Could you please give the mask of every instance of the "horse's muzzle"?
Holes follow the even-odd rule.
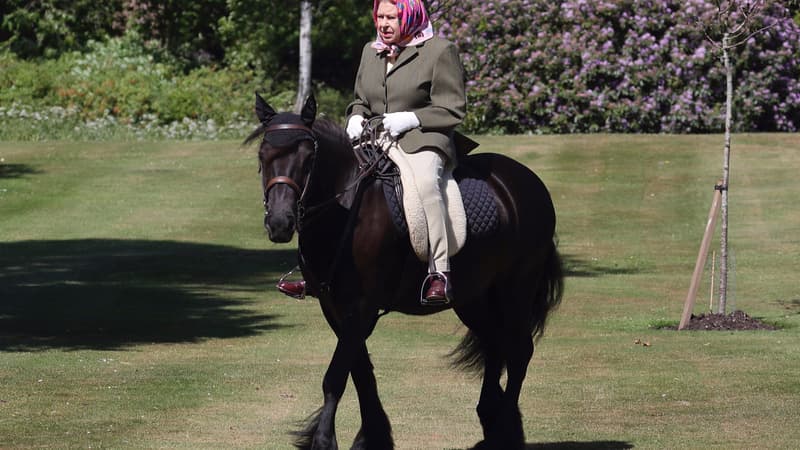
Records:
[[[284,243],[289,242],[292,238],[295,230],[296,222],[294,214],[280,214],[276,215],[266,211],[264,218],[264,227],[268,234],[270,241],[277,243]]]

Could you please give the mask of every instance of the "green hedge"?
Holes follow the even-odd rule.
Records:
[[[184,74],[179,63],[150,42],[145,42],[134,32],[103,42],[89,42],[89,52],[68,52],[57,59],[32,61],[21,60],[8,51],[0,53],[0,126],[0,139],[104,138],[109,137],[195,138],[244,137],[255,125],[255,118],[251,116],[255,91],[261,92],[278,109],[290,109],[294,103],[295,89],[291,83],[276,84],[258,77],[255,71],[214,66],[202,66]],[[321,112],[340,122],[349,97],[321,84],[316,86]]]

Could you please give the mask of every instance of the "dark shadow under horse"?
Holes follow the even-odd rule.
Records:
[[[356,388],[363,421],[352,449],[385,449],[394,447],[390,423],[382,406],[366,344],[381,314],[390,311],[419,315],[435,313],[451,307],[469,331],[452,354],[455,366],[484,372],[477,412],[485,437],[475,448],[525,449],[525,440],[518,400],[536,340],[542,333],[548,313],[560,303],[563,287],[562,263],[555,244],[555,214],[551,198],[542,181],[527,167],[503,155],[486,153],[467,156],[459,164],[458,172],[486,181],[495,198],[500,223],[490,236],[469,237],[463,249],[451,259],[454,294],[453,304],[434,307],[419,305],[420,286],[427,273],[427,264],[417,258],[406,235],[402,235],[393,224],[381,182],[365,174],[343,129],[324,119],[315,120],[317,103],[310,97],[300,115],[276,112],[256,94],[256,114],[262,125],[244,142],[249,143],[261,138],[259,157],[266,212],[264,223],[272,242],[287,242],[298,232],[300,265],[310,290],[318,296],[322,311],[339,340],[323,381],[324,404],[295,435],[298,449],[338,449],[335,433],[335,413],[350,374]],[[503,371],[508,372],[505,388],[500,384]]]

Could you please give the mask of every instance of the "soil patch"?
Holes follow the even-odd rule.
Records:
[[[727,315],[721,314],[702,314],[698,316],[692,315],[689,322],[683,330],[708,330],[712,331],[729,330],[776,330],[776,327],[751,317],[742,311],[737,310],[732,313]],[[677,325],[669,328],[673,329],[677,329]]]

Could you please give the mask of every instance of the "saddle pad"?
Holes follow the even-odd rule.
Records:
[[[402,208],[405,213],[406,228],[410,242],[418,258],[424,262],[428,262],[428,237],[426,220],[421,201],[413,180],[413,171],[402,156],[402,150],[393,145],[388,148],[388,157],[398,166],[402,185]],[[443,176],[445,180],[445,187],[442,193],[444,202],[447,210],[445,215],[447,222],[448,256],[453,256],[462,248],[467,238],[466,225],[466,216],[457,183],[452,176],[452,171],[446,170]]]
[[[477,238],[491,236],[499,227],[499,214],[495,197],[486,181],[475,178],[464,178],[457,181],[463,203],[466,220],[466,229],[468,237]],[[400,202],[393,181],[383,180],[383,190],[393,221],[397,230],[404,235],[408,233],[409,229],[404,216],[403,206]],[[419,253],[415,246],[415,252]]]

